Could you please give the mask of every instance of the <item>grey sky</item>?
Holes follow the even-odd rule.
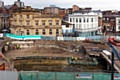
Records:
[[[62,8],[72,8],[72,5],[78,5],[80,7],[84,7],[82,8],[87,7],[92,7],[94,9],[109,10],[120,10],[120,6],[119,3],[120,5],[120,0],[20,0],[25,3],[26,6],[31,6],[35,8],[43,8],[50,5],[55,5]],[[15,3],[13,2],[17,0],[4,0],[5,4],[6,5]]]

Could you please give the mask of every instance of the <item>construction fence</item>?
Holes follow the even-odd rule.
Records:
[[[88,72],[90,73],[86,72],[20,72],[19,76],[20,74],[20,80],[111,80],[111,74],[109,73],[96,73],[90,72],[92,73]],[[120,80],[120,74],[114,74],[114,80]]]
[[[66,41],[80,41],[89,40],[87,39],[95,41],[100,41],[105,37],[103,36],[92,36],[88,37],[57,37],[57,40]]]
[[[18,72],[10,71],[0,71],[0,80],[18,80]]]

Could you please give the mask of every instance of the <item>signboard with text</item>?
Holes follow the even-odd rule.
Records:
[[[76,78],[92,78],[92,74],[88,74],[87,73],[83,74],[76,74]]]

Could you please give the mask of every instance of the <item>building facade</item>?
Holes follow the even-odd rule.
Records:
[[[74,24],[75,30],[76,37],[77,36],[81,37],[94,36],[99,33],[99,29],[100,29],[102,28],[98,26],[98,14],[93,12],[85,12],[81,11],[78,11],[74,12],[75,13],[69,15],[68,17],[69,19],[69,23]]]
[[[118,32],[120,31],[119,24],[120,26],[120,12],[115,10],[110,10],[108,11],[103,11],[103,16],[102,20],[103,24],[102,23],[103,27],[103,31],[107,31]]]
[[[116,32],[120,32],[120,16],[118,17],[116,17],[116,25],[115,30]]]
[[[106,31],[109,31],[116,32],[120,31],[119,27],[120,23],[120,16],[118,15],[104,15],[103,18],[103,26]]]
[[[0,7],[0,31],[4,29],[8,29],[10,26],[10,20],[9,20],[11,16],[13,10],[18,8],[19,7],[15,4],[11,5],[2,5],[2,7]],[[1,3],[1,2],[0,1],[0,3]]]
[[[74,28],[73,24],[67,23],[69,22],[62,21],[62,35],[68,37],[74,36]]]
[[[57,15],[42,15],[40,14],[38,9],[34,9],[29,6],[28,6],[26,7],[25,7],[20,10],[21,9],[14,10],[11,18],[11,22],[12,24],[10,30],[11,28],[11,32],[12,34],[25,35],[36,35],[51,36],[60,36],[62,33],[61,21],[61,17]]]

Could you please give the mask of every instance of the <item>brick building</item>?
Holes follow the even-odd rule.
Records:
[[[119,25],[120,21],[119,23],[120,17],[120,12],[118,11],[103,11],[103,21],[102,19],[103,25],[103,29],[108,30],[106,31],[111,31],[116,32],[120,31],[119,29]]]

